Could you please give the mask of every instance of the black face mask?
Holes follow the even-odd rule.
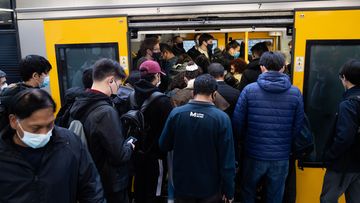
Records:
[[[153,51],[152,57],[153,57],[155,61],[160,62],[161,60],[161,53],[160,52],[158,53],[154,53]]]
[[[207,44],[207,47],[208,51],[212,51],[213,45],[214,44]]]
[[[183,41],[182,43],[177,43],[176,45],[179,49],[183,49],[184,47]]]

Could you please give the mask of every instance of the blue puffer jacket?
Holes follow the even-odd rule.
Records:
[[[238,100],[233,116],[233,127],[235,132],[243,142],[245,150],[245,155],[252,158],[260,160],[288,160],[291,149],[291,145],[293,137],[298,134],[302,125],[304,116],[304,111],[302,95],[298,88],[292,86],[287,75],[274,71],[270,71],[260,75],[256,83],[252,83],[246,86],[242,92]]]

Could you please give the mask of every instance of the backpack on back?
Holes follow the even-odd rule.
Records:
[[[124,130],[125,138],[127,138],[131,136],[137,138],[136,147],[137,151],[141,153],[146,153],[150,151],[154,143],[150,146],[146,146],[147,133],[149,128],[145,121],[144,114],[145,110],[149,107],[152,102],[158,98],[162,97],[167,95],[160,92],[153,92],[150,97],[145,100],[143,104],[139,107],[136,103],[135,98],[135,92],[132,92],[129,96],[130,110],[121,116],[121,122]]]

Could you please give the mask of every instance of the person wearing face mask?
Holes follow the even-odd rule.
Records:
[[[137,59],[133,60],[136,61],[136,66],[136,70],[139,70],[140,65],[145,61],[148,60],[152,60],[157,61],[160,65],[161,57],[160,42],[158,38],[152,37],[151,38],[147,38],[141,43],[137,58]]]
[[[224,62],[224,66],[225,70],[230,71],[230,61],[234,60],[235,59],[239,58],[240,54],[240,44],[235,40],[231,41],[226,45],[226,47],[223,52]]]
[[[6,78],[6,73],[4,71],[0,70],[0,91],[1,91],[8,86]]]
[[[135,201],[143,203],[156,202],[162,194],[163,181],[165,181],[165,176],[166,166],[165,161],[166,157],[166,153],[160,152],[159,148],[157,144],[162,130],[168,115],[173,108],[169,98],[165,96],[161,96],[152,101],[143,113],[145,123],[148,127],[146,140],[144,140],[144,145],[149,147],[145,152],[140,153],[135,153],[135,181],[134,185],[135,193]],[[165,75],[165,73],[161,71],[160,65],[155,61],[149,60],[144,62],[140,66],[140,80],[134,84],[135,93],[134,96],[137,106],[141,106],[145,100],[149,98],[154,92],[158,92],[160,91],[158,87],[161,82],[161,75]]]
[[[11,104],[8,117],[10,125],[2,134],[0,138],[0,198],[1,202],[28,202],[49,203],[80,202],[105,203],[100,178],[95,165],[88,151],[81,141],[80,138],[67,129],[61,128],[54,125],[54,114],[56,110],[55,102],[47,92],[40,89],[30,88],[15,95]]]
[[[173,51],[176,56],[178,56],[182,54],[186,53],[185,48],[184,50],[183,38],[179,36],[174,36],[172,40],[173,44]]]
[[[125,72],[118,62],[108,59],[100,59],[93,65],[93,83],[91,89],[87,89],[82,95],[78,96],[70,110],[70,115],[73,120],[78,120],[82,122],[88,145],[89,150],[100,174],[107,202],[113,203],[118,202],[128,202],[127,188],[129,173],[129,163],[134,147],[133,139],[125,140],[119,115],[113,105],[111,96],[118,93],[119,88],[126,76]]]
[[[214,37],[211,35],[207,33],[205,33],[201,35],[199,39],[199,45],[198,50],[201,54],[205,55],[210,61],[212,59],[213,51],[213,41]]]

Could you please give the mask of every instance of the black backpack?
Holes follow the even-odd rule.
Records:
[[[121,116],[121,121],[123,128],[125,137],[127,138],[131,136],[137,139],[136,146],[136,151],[142,153],[147,153],[151,150],[155,143],[153,141],[149,146],[149,142],[146,142],[149,138],[147,134],[149,127],[145,122],[144,114],[145,110],[149,107],[151,103],[157,99],[166,95],[160,92],[153,92],[150,97],[146,99],[140,107],[137,104],[135,98],[135,92],[132,92],[129,96],[129,100],[130,110]]]

